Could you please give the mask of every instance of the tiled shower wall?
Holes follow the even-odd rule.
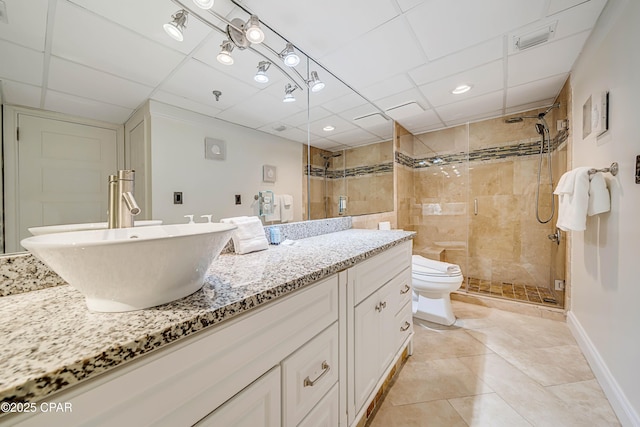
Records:
[[[340,216],[338,209],[339,196],[347,196],[347,210],[345,215],[355,216],[383,212],[394,211],[393,151],[392,140],[384,142],[333,152],[311,147],[311,211],[311,219]],[[340,153],[339,157],[332,157],[326,174],[328,178],[325,182],[324,160],[321,155],[330,155]],[[304,151],[304,164],[307,164],[306,147]],[[326,188],[327,205],[325,214],[325,184]],[[307,172],[305,166],[305,177]],[[307,195],[305,190],[303,196]]]
[[[526,119],[521,123],[507,124],[504,117],[413,136],[402,129],[398,133],[400,148],[396,156],[397,166],[402,173],[398,175],[398,227],[419,232],[414,241],[414,252],[461,265],[465,276],[495,282],[550,287],[555,279],[564,279],[565,245],[557,246],[546,237],[555,230],[555,216],[548,224],[539,224],[535,217],[535,202],[540,138],[534,130],[535,119]],[[554,178],[550,184],[546,170],[546,159],[542,160],[543,176],[540,198],[540,212],[542,217],[548,217],[551,209],[550,196],[553,186],[566,169],[567,133],[556,131],[556,120],[566,119],[569,93],[567,85],[559,96],[560,109],[553,109],[546,117],[555,144],[552,159]],[[545,110],[532,110],[521,114],[534,116]],[[413,194],[408,194],[403,188],[413,188]],[[477,202],[477,214],[473,210]]]

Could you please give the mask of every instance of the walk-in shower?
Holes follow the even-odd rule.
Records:
[[[551,187],[549,193],[551,207],[549,216],[544,219],[541,218],[540,209],[540,192],[542,177],[542,168],[543,158],[546,151],[547,169],[547,176],[549,181],[549,185],[553,186],[553,175],[551,157],[552,152],[550,132],[545,117],[552,109],[560,107],[560,103],[555,103],[548,108],[543,112],[536,115],[527,116],[526,115],[511,117],[505,120],[506,123],[518,123],[524,121],[524,119],[537,119],[535,126],[535,130],[541,137],[538,165],[537,184],[536,190],[535,213],[537,221],[542,224],[546,224],[552,220],[555,214],[555,201]]]
[[[328,218],[332,216],[330,212],[330,198],[328,186],[329,179],[333,178],[329,174],[329,167],[333,165],[331,165],[332,159],[342,156],[342,153],[333,153],[329,154],[320,154],[320,155],[324,161],[324,170],[323,174],[324,180],[324,192],[323,196],[324,200],[324,210],[325,218]]]

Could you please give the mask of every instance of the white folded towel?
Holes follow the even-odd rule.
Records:
[[[282,194],[280,198],[281,209],[280,210],[281,222],[286,222],[293,221],[293,196],[286,194]]]
[[[590,168],[586,167],[581,167],[567,172],[561,178],[557,187],[553,192],[559,196],[559,207],[557,223],[557,227],[564,231],[581,231],[586,229],[586,221],[589,199],[589,176],[588,172]]]
[[[244,217],[225,218],[220,221],[224,223],[231,223],[237,226],[236,230],[233,231],[232,236],[235,252],[238,254],[245,254],[257,251],[268,249],[268,242],[261,222],[258,217],[252,217],[242,216]]]
[[[587,214],[591,216],[610,211],[610,196],[603,173],[597,173],[593,175],[592,174],[589,186],[589,192],[588,209]]]
[[[437,271],[451,275],[458,275],[461,271],[459,266],[457,265],[439,261],[426,258],[419,255],[412,255],[412,265],[429,268]]]
[[[282,200],[282,196],[277,195],[273,195],[273,210],[271,214],[265,214],[264,218],[266,222],[270,222],[281,221]]]

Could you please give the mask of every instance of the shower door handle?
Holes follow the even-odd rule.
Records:
[[[474,200],[474,215],[478,216],[478,200],[476,197]]]

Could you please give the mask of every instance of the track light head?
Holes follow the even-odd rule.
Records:
[[[289,82],[285,87],[285,95],[283,101],[283,102],[287,103],[296,101],[296,99],[293,94],[293,93],[297,88],[297,86],[292,86]]]
[[[311,79],[307,82],[312,92],[318,92],[324,89],[325,85],[319,78],[317,72],[312,70],[311,75]]]
[[[287,43],[283,51],[278,55],[282,58],[285,65],[290,67],[294,67],[298,65],[300,61],[299,56],[295,52],[292,43]]]
[[[183,41],[183,32],[186,27],[186,24],[188,13],[186,10],[182,9],[175,13],[172,17],[172,21],[162,25],[166,33],[175,40],[179,41]]]
[[[230,55],[234,47],[230,40],[224,40],[221,45],[221,49],[220,53],[216,57],[219,62],[225,65],[232,65],[234,62],[233,57]]]
[[[263,31],[260,27],[260,23],[258,17],[255,15],[251,15],[249,19],[245,25],[245,36],[251,43],[258,44],[264,41],[265,36]]]
[[[269,81],[269,77],[266,73],[271,64],[270,62],[266,61],[261,61],[258,65],[258,70],[254,78],[255,81],[261,83],[266,83]]]

